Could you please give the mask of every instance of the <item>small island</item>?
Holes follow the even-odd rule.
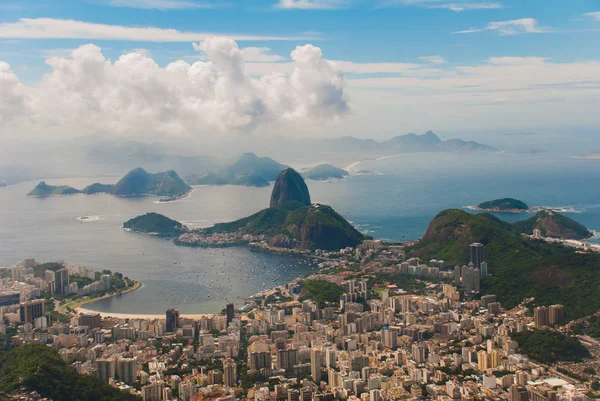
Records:
[[[474,208],[476,210],[501,213],[520,213],[525,212],[529,210],[529,206],[525,203],[519,200],[512,198],[502,198],[481,203]]]
[[[186,226],[179,222],[157,213],[152,212],[130,219],[123,224],[123,229],[141,233],[166,237],[177,236],[186,231]]]
[[[306,178],[314,180],[322,180],[337,179],[341,179],[349,175],[347,171],[333,166],[328,164],[322,164],[315,167],[304,172],[303,175]]]
[[[30,196],[37,196],[62,195],[77,194],[82,192],[75,188],[66,185],[56,186],[49,185],[44,181],[42,181],[34,187],[27,195]]]

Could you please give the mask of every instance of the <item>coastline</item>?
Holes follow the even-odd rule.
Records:
[[[103,318],[131,319],[165,319],[165,314],[132,314],[124,313],[102,312],[92,310],[84,308],[78,308],[76,313],[98,313]],[[217,314],[181,314],[180,318],[200,319],[204,317],[212,316]]]
[[[88,309],[82,308],[82,306],[98,301],[114,297],[120,295],[135,291],[143,286],[142,282],[136,281],[134,286],[123,291],[114,293],[106,294],[100,297],[96,298],[91,298],[76,300],[70,304],[68,303],[64,306],[75,310],[76,313],[96,312]],[[86,312],[80,312],[84,310]]]

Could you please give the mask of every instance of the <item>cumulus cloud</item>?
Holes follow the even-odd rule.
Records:
[[[244,53],[233,39],[212,37],[195,46],[205,53],[209,61],[189,63],[181,59],[161,68],[153,59],[139,51],[125,54],[113,62],[105,58],[100,48],[92,44],[82,46],[74,50],[69,57],[51,57],[46,60],[52,70],[39,84],[24,86],[4,62],[0,66],[0,125],[18,131],[36,129],[83,133],[87,132],[116,133],[164,132],[174,134],[193,134],[203,131],[216,131],[249,130],[262,123],[280,122],[327,123],[338,120],[352,109],[345,91],[344,75],[337,64],[324,58],[320,49],[311,45],[299,46],[291,53],[293,69],[289,75],[273,72],[255,78],[248,73]]]
[[[463,34],[487,31],[498,31],[502,35],[515,35],[527,33],[539,33],[548,32],[548,29],[539,27],[537,20],[533,18],[523,18],[520,19],[504,21],[492,22],[483,28],[472,28],[455,32],[455,34]]]
[[[25,88],[21,83],[8,64],[4,62],[0,62],[0,127],[1,127],[17,120],[28,112],[28,107]]]

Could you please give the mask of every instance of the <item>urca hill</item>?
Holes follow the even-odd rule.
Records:
[[[289,167],[281,172],[276,181],[272,193],[269,207],[250,216],[233,222],[221,223],[205,229],[188,230],[175,241],[177,245],[198,246],[221,246],[264,241],[271,247],[281,248],[336,250],[360,244],[366,237],[357,230],[346,220],[329,206],[311,203],[308,187],[299,173]]]

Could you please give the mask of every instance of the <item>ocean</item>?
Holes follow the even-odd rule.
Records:
[[[11,265],[24,258],[32,257],[39,261],[64,261],[70,264],[81,264],[96,270],[107,269],[120,272],[143,283],[143,287],[131,293],[89,304],[86,308],[106,312],[140,314],[162,314],[168,308],[180,308],[183,314],[220,312],[227,302],[242,303],[247,296],[314,271],[315,265],[301,258],[253,252],[243,247],[212,249],[179,247],[164,239],[127,232],[121,229],[123,222],[139,214],[156,211],[192,227],[202,227],[246,216],[268,206],[271,187],[262,188],[198,186],[188,198],[168,203],[158,203],[156,197],[120,198],[105,194],[54,196],[43,198],[25,196],[38,182],[23,182],[0,189],[0,265]],[[594,230],[600,229],[600,160],[573,159],[548,155],[502,154],[428,154],[405,155],[361,162],[353,169],[370,171],[374,175],[357,175],[325,182],[307,181],[313,202],[329,204],[362,231],[376,238],[397,241],[417,239],[423,235],[429,222],[439,211],[449,208],[465,208],[494,198],[513,197],[532,205],[563,208],[569,211],[566,215]],[[119,177],[48,179],[47,184],[63,184],[81,188],[93,182],[115,183]],[[528,214],[499,214],[500,218],[510,221],[527,218]]]

